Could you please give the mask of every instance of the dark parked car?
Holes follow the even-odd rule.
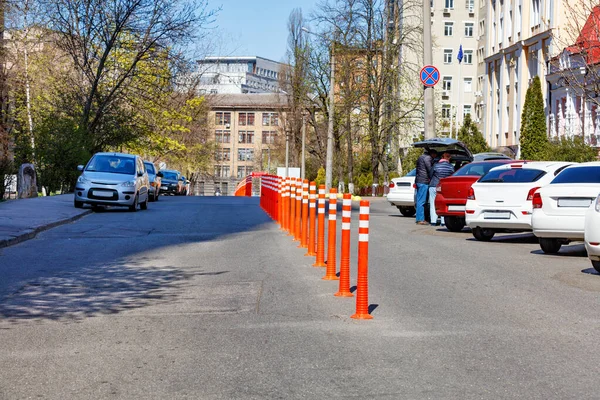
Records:
[[[160,192],[164,194],[179,195],[184,194],[185,187],[183,179],[180,172],[176,170],[161,170],[162,175],[161,182],[161,187]]]

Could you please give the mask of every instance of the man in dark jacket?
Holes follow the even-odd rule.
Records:
[[[431,178],[429,185],[429,193],[430,213],[430,217],[431,225],[437,225],[437,215],[435,207],[435,200],[437,193],[437,186],[442,178],[448,177],[454,173],[454,166],[449,162],[452,155],[448,152],[444,152],[440,160],[433,166]]]
[[[425,219],[424,208],[426,202],[432,167],[433,160],[437,155],[437,151],[429,149],[417,159],[416,168],[416,174],[415,183],[417,187],[416,190],[416,223],[420,225],[428,225],[428,223]]]

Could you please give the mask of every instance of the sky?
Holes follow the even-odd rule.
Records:
[[[216,20],[216,31],[223,37],[219,39],[221,43],[212,52],[224,53],[211,55],[246,56],[259,56],[276,61],[284,61],[287,47],[287,23],[290,12],[295,8],[301,8],[304,17],[308,18],[310,14],[315,8],[319,0],[219,0],[209,0],[209,6],[216,7],[221,5],[222,9]]]

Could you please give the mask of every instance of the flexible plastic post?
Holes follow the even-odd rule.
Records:
[[[356,313],[350,317],[352,318],[357,319],[370,319],[374,318],[369,313],[368,286],[368,252],[369,230],[369,211],[370,205],[369,201],[364,200],[360,202],[359,232],[358,251],[358,268],[357,279],[356,302]]]
[[[341,247],[340,258],[339,291],[334,295],[340,297],[354,297],[350,290],[350,237],[351,215],[352,202],[350,193],[343,194],[342,215]]]
[[[306,178],[303,182],[302,201],[302,205],[301,228],[300,232],[301,240],[299,247],[304,248],[308,248],[308,232],[309,214],[308,216],[309,208],[309,182]]]
[[[337,281],[336,270],[336,233],[337,203],[337,189],[331,188],[329,196],[329,208],[328,219],[329,221],[327,234],[328,238],[328,245],[326,266],[326,276],[322,279],[333,280],[333,275]]]
[[[315,248],[316,222],[316,182],[310,182],[309,187],[309,221],[308,244],[308,250],[305,256],[315,256],[316,254]]]
[[[315,267],[325,267],[325,216],[326,194],[326,189],[325,185],[319,185],[318,200],[318,224],[317,245],[317,249],[316,262],[312,265]],[[334,274],[334,278],[338,278]],[[323,279],[329,279],[328,277]]]

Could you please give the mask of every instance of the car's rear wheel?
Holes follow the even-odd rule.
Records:
[[[139,197],[138,198],[139,194],[136,194],[133,204],[129,206],[129,211],[134,212],[138,211],[137,210]]]
[[[461,232],[465,225],[465,218],[461,217],[447,216],[448,217],[444,217],[445,225],[448,230],[452,232]]]
[[[405,217],[412,217],[414,216],[416,211],[415,208],[416,207],[406,206],[397,206],[397,207],[401,214]]]
[[[83,208],[84,204],[84,203],[80,201],[74,200],[74,207],[77,208]]]
[[[496,232],[490,229],[486,229],[479,227],[477,227],[472,229],[472,233],[475,238],[479,241],[489,241],[494,237],[495,233]]]
[[[600,273],[600,261],[596,261],[592,260],[591,262],[595,270]]]
[[[559,239],[551,238],[539,238],[539,243],[541,248],[544,253],[549,254],[554,254],[558,253],[562,245],[561,241]]]
[[[140,205],[141,210],[147,210],[149,201],[149,193],[147,193],[145,201],[142,203]]]

